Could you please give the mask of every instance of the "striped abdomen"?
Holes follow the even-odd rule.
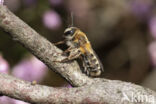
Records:
[[[103,67],[100,61],[95,53],[95,52],[91,53],[88,53],[84,55],[82,55],[83,61],[84,72],[88,74],[87,75],[94,77],[98,76],[102,73],[100,72],[103,71]]]

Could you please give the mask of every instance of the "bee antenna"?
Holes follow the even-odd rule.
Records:
[[[70,14],[70,22],[68,26],[68,28],[71,27],[75,26],[74,25],[74,15],[72,11]],[[69,16],[68,19],[69,21]]]
[[[72,11],[71,13],[71,27],[75,26],[74,25],[74,15]]]

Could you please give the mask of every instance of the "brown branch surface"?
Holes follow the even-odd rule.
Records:
[[[63,57],[56,53],[60,53],[61,51],[47,40],[40,35],[31,28],[21,20],[17,17],[4,6],[0,5],[0,27],[4,29],[5,29],[5,31],[9,32],[13,39],[21,44],[25,47],[32,53],[41,60],[51,69],[52,69],[58,73],[66,79],[74,86],[80,86],[82,87],[72,88],[54,88],[38,85],[33,85],[32,86],[30,82],[23,81],[13,77],[6,75],[0,74],[0,94],[10,96],[10,97],[18,99],[32,103],[51,104],[56,103],[74,103],[72,104],[78,103],[87,104],[85,103],[99,104],[97,103],[110,104],[138,104],[135,102],[137,102],[141,101],[139,97],[137,97],[137,95],[152,97],[153,98],[152,100],[156,101],[156,93],[153,91],[134,84],[128,83],[127,82],[115,81],[103,79],[94,78],[94,79],[88,77],[84,74],[82,74],[77,63],[76,62],[66,63],[54,63],[53,61],[58,59],[62,59]],[[130,100],[134,99],[134,102],[123,100],[122,99],[125,94]],[[143,101],[142,104],[150,104],[150,101]],[[132,98],[132,94],[136,95],[135,98]]]

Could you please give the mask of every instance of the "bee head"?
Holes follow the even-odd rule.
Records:
[[[64,31],[64,35],[63,36],[67,39],[72,39],[75,33],[78,28],[74,27],[70,27],[68,28]]]

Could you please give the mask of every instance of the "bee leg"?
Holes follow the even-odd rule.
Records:
[[[72,47],[70,47],[63,52],[66,53],[67,53],[71,51],[72,49]]]
[[[70,56],[64,59],[57,61],[58,60],[54,61],[52,62],[62,62],[62,63],[70,61],[79,57],[79,55],[75,56]]]
[[[62,54],[62,55],[67,53],[70,52],[70,53],[69,57],[73,55],[74,55],[78,54],[76,53],[80,51],[76,51],[79,49],[74,49],[71,47],[69,47],[69,48],[65,50]]]
[[[87,72],[87,68],[85,63],[83,62],[84,73],[85,72]]]
[[[84,72],[88,71],[87,70],[86,63],[85,65],[84,61],[82,61],[82,65],[84,69]],[[83,57],[81,55],[80,59],[83,60]]]
[[[64,55],[69,52],[70,52],[71,48],[70,46],[69,48],[64,51],[60,53],[58,53],[56,54]]]
[[[83,68],[84,68],[83,72],[87,74],[88,76],[89,74],[89,70],[91,69],[89,69],[87,64],[84,62],[83,63]]]
[[[71,52],[69,51],[73,48],[71,47],[69,47],[69,48],[64,51],[65,52],[59,53],[57,54],[63,55],[69,52]],[[52,62],[64,62],[68,61],[68,58],[66,58],[62,60],[56,60]]]
[[[69,61],[68,60],[68,58],[64,58],[66,59],[58,60],[53,61],[53,62],[57,62],[61,63]]]
[[[65,42],[65,40],[61,41],[54,43],[52,44],[57,45],[64,44]]]
[[[81,54],[82,53],[74,53],[76,54],[71,54],[66,58],[62,60],[61,61],[61,62],[65,62],[73,60],[78,58]]]
[[[79,51],[78,53],[72,54],[69,55],[68,60],[72,60],[78,58],[81,54]]]
[[[75,50],[74,48],[71,52],[70,50],[70,55],[66,58],[62,60],[58,61],[54,61],[57,62],[65,62],[73,60],[77,58],[81,55],[81,52],[77,49]]]

